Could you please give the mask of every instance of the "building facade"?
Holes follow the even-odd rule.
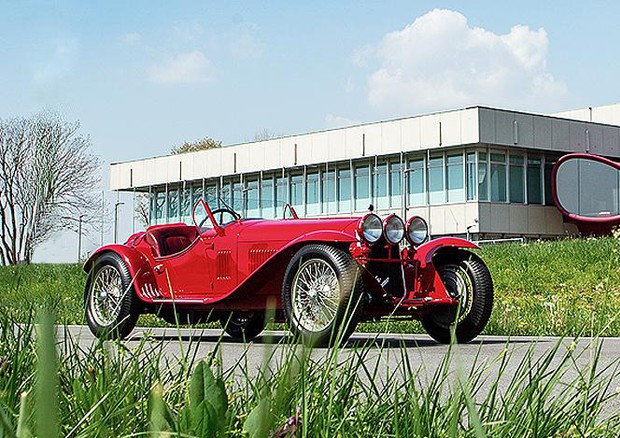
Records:
[[[620,158],[620,126],[581,119],[584,113],[552,116],[484,107],[462,109],[236,145],[211,150],[111,164],[111,189],[149,194],[151,223],[190,222],[192,205],[202,197],[214,207],[222,200],[247,217],[281,217],[285,203],[293,205],[300,216],[310,217],[363,215],[371,203],[379,214],[395,212],[405,219],[413,215],[423,216],[428,222],[432,236],[457,235],[478,239],[489,239],[515,237],[542,238],[560,236],[572,231],[572,226],[565,224],[551,197],[551,171],[555,162],[567,152],[585,152],[616,158]]]

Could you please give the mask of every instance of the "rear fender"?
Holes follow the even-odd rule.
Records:
[[[148,259],[139,250],[124,245],[116,244],[104,246],[95,251],[84,264],[84,271],[89,275],[96,261],[103,254],[112,252],[117,254],[124,262],[128,268],[133,282],[133,286],[137,296],[142,300],[150,303],[155,294],[160,294],[155,277]]]
[[[432,264],[433,259],[436,254],[440,252],[454,250],[458,248],[479,249],[479,246],[465,239],[454,237],[445,237],[432,240],[420,246],[417,250],[414,256],[414,260],[417,260],[420,264],[420,268],[425,268],[428,264]]]

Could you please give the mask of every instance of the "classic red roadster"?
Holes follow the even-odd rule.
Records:
[[[290,205],[286,208],[292,217],[276,220],[244,218],[227,206],[213,210],[201,199],[193,208],[194,226],[181,223],[153,226],[133,235],[123,245],[107,245],[94,252],[83,267],[88,274],[85,290],[85,316],[91,331],[97,336],[125,338],[133,329],[141,313],[153,313],[171,323],[186,324],[220,321],[226,333],[235,338],[251,339],[263,331],[266,309],[273,308],[276,321],[286,321],[294,334],[314,345],[329,345],[346,340],[359,322],[387,317],[420,319],[427,333],[440,343],[449,343],[453,332],[457,342],[467,342],[479,335],[489,320],[493,304],[493,287],[490,273],[481,258],[469,250],[478,247],[465,239],[446,237],[428,241],[428,225],[421,217],[411,217],[406,224],[395,214],[382,218],[371,212],[360,218],[300,219]]]

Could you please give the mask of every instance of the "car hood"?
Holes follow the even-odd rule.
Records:
[[[258,241],[262,242],[267,240],[290,241],[307,234],[324,231],[339,232],[349,236],[351,240],[355,240],[355,230],[359,222],[359,218],[318,218],[316,219],[291,219],[269,220],[250,220],[244,221],[244,227],[240,230],[238,238],[240,242],[254,242]]]

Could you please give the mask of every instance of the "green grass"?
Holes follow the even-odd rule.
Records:
[[[124,342],[102,342],[81,349],[69,336],[54,349],[52,319],[44,314],[36,331],[31,323],[15,328],[14,321],[0,312],[0,436],[82,437],[135,436],[236,436],[265,437],[283,429],[285,424],[297,428],[297,437],[534,437],[616,437],[620,426],[620,413],[613,409],[620,395],[612,385],[620,378],[617,360],[604,367],[600,362],[600,349],[596,340],[584,350],[563,347],[560,341],[541,355],[529,349],[514,371],[508,371],[509,349],[488,361],[478,358],[464,364],[457,345],[448,349],[440,363],[418,368],[410,360],[405,347],[390,350],[401,357],[396,366],[380,372],[376,365],[385,352],[381,346],[352,346],[320,351],[318,355],[303,347],[285,344],[277,348],[266,348],[262,367],[258,371],[247,367],[247,351],[231,369],[222,369],[218,346],[201,362],[194,355],[198,341],[184,343],[184,356],[169,360],[163,355],[162,342],[146,339],[131,348]]]
[[[490,268],[495,286],[495,307],[485,333],[501,335],[553,335],[570,336],[599,334],[603,336],[620,336],[620,319],[618,313],[620,299],[620,240],[612,238],[589,239],[486,246],[479,253]],[[19,320],[26,319],[32,304],[54,310],[60,323],[83,323],[82,297],[85,276],[79,265],[31,265],[33,266],[0,267],[0,308],[8,309]],[[407,321],[392,321],[389,330],[396,332],[424,332],[419,323]],[[366,323],[357,328],[362,331],[380,331],[384,329],[384,323]],[[165,325],[155,317],[141,317],[140,325]]]

